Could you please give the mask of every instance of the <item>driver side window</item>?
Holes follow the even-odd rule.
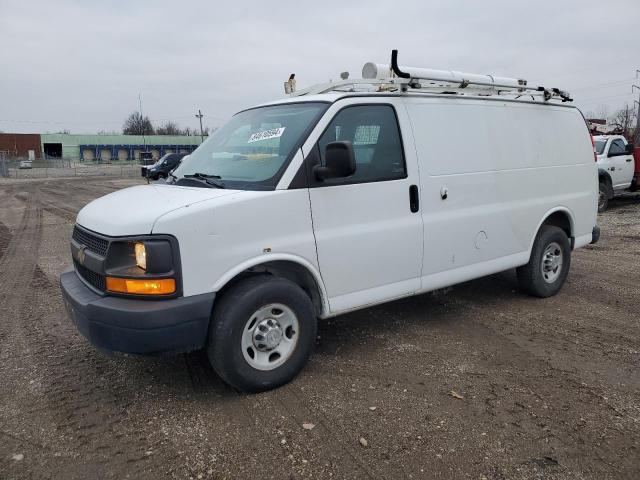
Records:
[[[609,149],[609,155],[617,155],[626,153],[626,147],[623,141],[619,139],[615,139],[612,143]]]
[[[318,142],[321,163],[324,164],[324,157],[327,144],[336,141],[350,141],[353,147],[356,164],[356,171],[351,177],[325,180],[325,184],[345,184],[382,181],[406,178],[406,168],[398,125],[394,109],[388,105],[362,105],[347,107],[338,112],[321,137]]]

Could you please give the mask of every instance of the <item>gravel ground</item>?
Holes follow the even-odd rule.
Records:
[[[64,314],[57,278],[69,263],[68,241],[77,210],[91,199],[142,180],[84,178],[0,183],[0,478],[115,478],[254,478],[295,479],[299,478],[604,479],[640,479],[640,196],[612,200],[610,210],[598,218],[603,231],[600,243],[575,252],[567,285],[558,296],[541,301],[517,292],[514,272],[507,272],[440,291],[384,305],[321,322],[315,355],[297,380],[273,392],[244,396],[223,385],[199,353],[166,358],[109,357],[91,347],[76,331]]]

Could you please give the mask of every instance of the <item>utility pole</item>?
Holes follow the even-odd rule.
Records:
[[[195,117],[199,119],[200,124],[201,138],[201,143],[204,142],[203,128],[202,123],[203,113],[202,115],[200,108],[198,111],[198,114],[195,114]]]
[[[632,85],[632,94],[633,92],[634,87],[635,88],[639,90],[639,101],[637,101],[638,105],[638,107],[636,119],[636,126],[634,138],[634,146],[638,147],[639,145],[640,147],[640,87],[636,85]],[[637,79],[640,73],[640,70],[636,70],[636,77]]]
[[[143,140],[144,148],[145,153],[146,151],[146,140],[144,128],[144,119],[142,111],[141,93],[139,93],[139,108],[141,124]]]

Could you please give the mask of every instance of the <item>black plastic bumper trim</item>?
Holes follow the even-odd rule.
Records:
[[[156,300],[132,299],[98,295],[82,282],[74,270],[61,274],[60,281],[65,306],[69,315],[81,334],[97,347],[116,352],[139,354],[177,353],[201,349],[205,346],[215,293],[210,293],[172,299]]]

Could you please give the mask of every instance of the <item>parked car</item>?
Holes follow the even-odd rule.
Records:
[[[394,64],[395,77],[371,79],[372,90],[355,92],[348,79],[292,93],[290,97],[242,111],[216,132],[173,172],[176,180],[120,190],[87,204],[78,214],[70,246],[75,269],[60,276],[65,305],[78,330],[94,344],[111,351],[150,354],[205,349],[215,371],[232,386],[249,393],[273,388],[292,380],[304,366],[316,341],[316,321],[515,268],[520,288],[532,295],[545,298],[559,292],[569,273],[572,250],[597,241],[597,171],[590,134],[579,110],[567,103],[551,103],[556,91],[535,91],[523,96],[523,81],[465,74],[457,95],[455,85],[425,92],[419,89],[422,70],[427,80],[445,78],[419,68],[408,74]],[[481,88],[495,80],[502,93],[474,90],[474,80]]]
[[[19,163],[19,169],[31,169],[32,167],[32,161],[30,160],[21,160]]]
[[[141,167],[141,172],[143,177],[147,177],[152,180],[157,180],[161,178],[166,179],[171,171],[177,167],[185,156],[187,156],[187,153],[171,153],[165,155],[152,165]]]
[[[594,136],[594,144],[597,157],[599,184],[598,213],[606,210],[610,199],[616,195],[626,191],[635,191],[638,185],[638,180],[635,173],[634,150],[633,145],[628,143],[624,136],[618,135],[605,135],[601,136]]]

